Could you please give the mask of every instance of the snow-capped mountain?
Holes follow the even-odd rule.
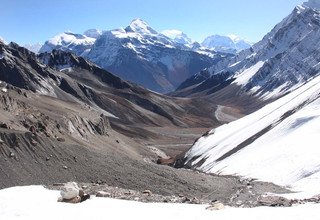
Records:
[[[65,32],[63,33],[58,35],[45,42],[44,44],[39,51],[39,53],[50,52],[55,49],[57,49],[65,51],[69,51],[75,53],[76,55],[83,56],[87,54],[90,50],[96,39],[85,35],[79,34],[75,34],[71,32]],[[89,32],[91,31],[85,33],[88,34],[92,36],[97,36],[95,32]]]
[[[208,37],[203,41],[201,45],[205,47],[213,49],[217,51],[223,52],[236,53],[241,51],[249,48],[253,45],[251,43],[242,39],[235,35],[224,36],[218,35],[213,35]]]
[[[100,37],[101,36],[103,32],[101,30],[95,29],[90,29],[86,31],[82,34],[88,37],[96,39]]]
[[[320,69],[319,61],[320,59],[320,10],[308,5],[314,5],[314,0],[296,7],[293,12],[277,25],[259,42],[255,44],[249,49],[243,51],[233,58],[223,60],[208,70],[212,75],[229,74],[229,79],[232,79],[232,85],[239,87],[237,94],[245,93],[265,99],[276,98],[292,91],[300,85],[304,83],[312,77],[319,73]],[[212,86],[207,82],[211,80],[210,78],[197,85],[198,89],[192,88],[193,91],[205,93],[211,90]]]
[[[226,55],[217,53],[210,51],[206,51],[196,52],[184,45],[178,43],[153,29],[145,22],[140,19],[134,19],[128,27],[104,32],[96,41],[89,52],[86,57],[100,66],[116,74],[122,78],[130,81],[135,82],[155,91],[162,92],[168,92],[173,90],[183,81],[202,69],[212,65]]]
[[[293,190],[309,192],[314,195],[320,192],[319,188],[313,187],[320,182],[320,151],[318,144],[320,140],[319,136],[320,112],[320,76],[318,76],[284,97],[283,97],[252,114],[233,122],[212,130],[202,137],[198,139],[192,147],[186,154],[183,162],[184,166],[193,167],[205,172],[226,175],[236,175],[248,178],[254,178],[284,186],[291,186]]]
[[[221,54],[209,49],[201,48],[201,45],[195,42],[191,44],[183,44],[183,39],[188,40],[188,37],[182,34],[174,40],[156,31],[141,19],[134,19],[128,27],[107,31],[101,31],[94,29],[86,30],[83,35],[67,32],[60,34],[49,40],[40,48],[40,53],[46,52],[50,52],[54,49],[72,52],[79,56],[83,56],[105,69],[114,73],[124,79],[132,81],[152,90],[159,92],[171,92],[183,81],[204,68],[211,66],[223,57],[231,55],[225,54]],[[177,42],[179,38],[181,42]]]
[[[0,41],[6,44],[7,44],[7,43],[4,38],[0,36]]]
[[[165,30],[160,33],[168,37],[174,41],[174,42],[185,45],[191,45],[196,41],[194,41],[190,38],[184,33],[182,31],[171,29],[173,30]]]
[[[29,43],[30,44],[26,44],[22,47],[24,47],[31,51],[35,53],[38,53],[43,45],[40,43],[33,44]]]

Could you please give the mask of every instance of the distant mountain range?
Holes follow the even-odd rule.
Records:
[[[242,39],[235,35],[224,36],[218,35],[213,35],[208,37],[203,41],[201,45],[208,48],[212,49],[216,51],[232,53],[236,53],[249,48],[252,46],[252,43]]]
[[[87,30],[82,34],[76,34],[69,32],[65,32],[56,36],[49,40],[40,48],[39,53],[50,52],[54,49],[72,52],[79,56],[85,57],[103,68],[114,73],[122,78],[139,84],[145,87],[155,91],[164,93],[173,91],[185,80],[201,70],[208,67],[212,66],[223,58],[232,56],[237,50],[233,44],[229,49],[225,43],[219,47],[206,47],[190,39],[187,35],[180,31],[174,30],[169,30],[159,33],[149,26],[147,23],[140,19],[134,19],[128,27],[109,31],[101,31],[94,29]],[[37,46],[30,45],[28,48],[36,53]],[[219,45],[219,42],[214,43],[213,38],[210,45]]]

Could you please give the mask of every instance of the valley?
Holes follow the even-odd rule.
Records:
[[[317,186],[320,181],[320,151],[318,147],[320,126],[320,0],[310,0],[294,7],[290,14],[277,24],[257,44],[233,35],[211,35],[199,43],[183,32],[175,29],[157,31],[140,18],[133,19],[126,27],[108,30],[89,29],[81,34],[66,31],[46,40],[43,44],[29,44],[24,47],[14,42],[5,42],[0,36],[0,219],[13,219],[28,212],[19,206],[14,214],[10,213],[11,202],[19,201],[19,195],[35,195],[30,204],[45,195],[50,198],[60,193],[61,197],[53,202],[45,199],[44,205],[59,211],[74,203],[85,208],[87,204],[105,204],[108,200],[120,203],[115,209],[128,202],[139,207],[150,204],[155,207],[168,203],[176,207],[202,207],[204,213],[218,211],[227,215],[252,208],[248,213],[263,213],[266,205],[272,210],[293,210],[303,217],[301,210],[313,210],[320,205],[320,191]],[[14,197],[10,201],[10,192]]]

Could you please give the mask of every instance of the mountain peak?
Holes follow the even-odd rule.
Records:
[[[319,10],[320,8],[320,1],[318,0],[310,0],[306,2],[304,2],[302,6],[304,6],[315,9]]]
[[[157,32],[150,27],[146,22],[141,19],[137,18],[138,19],[133,19],[129,26],[126,29],[127,32],[134,32],[142,34],[157,34]]]
[[[0,41],[4,43],[4,44],[8,44],[7,43],[4,38],[3,39],[0,35]]]
[[[165,30],[160,33],[162,34],[169,38],[173,40],[177,43],[186,45],[188,44],[192,45],[191,44],[195,42],[190,38],[183,32],[179,30],[172,29],[170,30]]]
[[[83,34],[88,37],[90,37],[96,39],[102,35],[102,31],[97,29],[90,29],[88,30],[83,33]]]
[[[237,42],[241,40],[241,38],[234,34],[231,34],[226,36],[229,37],[232,41],[236,43]]]

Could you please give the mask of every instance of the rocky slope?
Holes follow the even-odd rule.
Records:
[[[191,195],[195,195],[200,186],[203,196],[211,186],[206,182],[201,182],[198,174],[191,174],[169,168],[164,168],[154,163],[158,157],[157,148],[152,146],[167,138],[177,141],[185,140],[186,133],[176,137],[175,131],[181,131],[183,127],[204,127],[214,124],[221,124],[215,118],[211,110],[216,106],[203,100],[182,99],[172,98],[152,92],[119,78],[90,62],[69,52],[57,51],[37,55],[13,43],[6,45],[0,42],[0,166],[0,174],[4,177],[0,183],[0,187],[28,184],[39,184],[70,181],[93,182],[102,181],[111,185],[126,188],[142,190],[152,186],[152,191],[164,194],[187,192],[188,188],[193,188]],[[228,194],[233,193],[232,187],[235,182],[231,182],[226,189]],[[186,186],[182,176],[190,176]],[[196,106],[205,106],[201,110]],[[163,131],[158,133],[161,126]],[[214,184],[220,184],[218,180]]]
[[[281,22],[259,42],[255,44],[249,49],[241,52],[235,57],[230,59],[226,59],[207,70],[212,76],[199,83],[199,81],[190,82],[193,79],[189,79],[189,87],[176,91],[173,95],[182,96],[213,96],[223,89],[228,91],[232,88],[237,87],[236,93],[230,95],[235,96],[249,95],[264,100],[272,100],[292,91],[307,81],[319,72],[319,54],[320,46],[318,41],[319,37],[320,24],[319,20],[320,12],[318,8],[306,3],[295,8],[292,13]],[[222,85],[218,90],[213,89],[217,84]]]

